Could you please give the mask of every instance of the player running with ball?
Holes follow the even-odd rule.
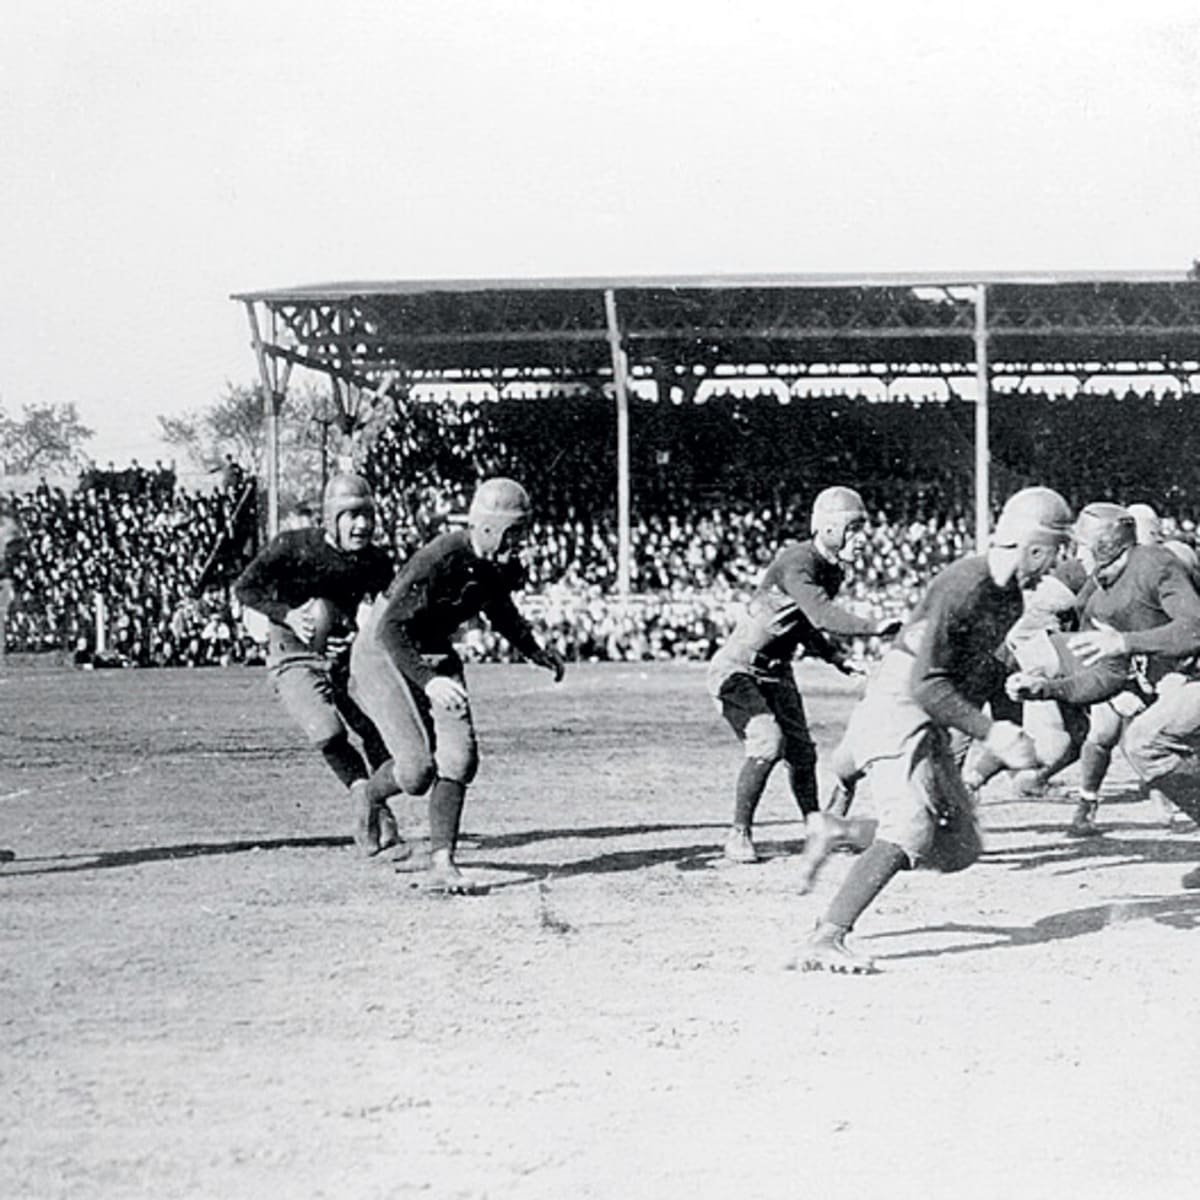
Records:
[[[361,852],[369,856],[398,841],[393,815],[385,809],[367,807],[356,787],[368,775],[368,765],[349,739],[350,729],[360,736],[371,770],[387,760],[387,752],[375,728],[348,696],[349,644],[360,603],[384,591],[393,574],[389,553],[372,543],[376,510],[368,482],[358,474],[334,474],[324,492],[324,527],[282,531],[255,557],[235,584],[235,594],[243,607],[265,619],[267,670],[276,693],[285,709],[354,799],[355,840]]]
[[[962,781],[955,741],[978,740],[1010,770],[1037,766],[1035,744],[1015,723],[991,718],[983,708],[994,697],[1002,697],[1006,668],[998,652],[1009,630],[1022,615],[1024,590],[1033,587],[1053,565],[1061,547],[1070,537],[1071,514],[1065,499],[1049,488],[1033,487],[1014,494],[1004,505],[986,553],[962,558],[935,576],[884,658],[850,718],[836,758],[868,781],[880,812],[872,842],[855,861],[799,957],[802,967],[858,974],[874,972],[874,963],[845,946],[846,933],[898,872],[923,865],[949,872],[964,869],[978,858],[982,845],[972,799]],[[837,839],[832,832],[809,840],[802,858],[803,886],[807,887]],[[832,831],[842,819],[827,815]]]

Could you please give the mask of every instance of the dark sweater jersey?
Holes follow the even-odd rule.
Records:
[[[1004,637],[1023,613],[1023,594],[1015,579],[1002,588],[992,580],[985,556],[972,556],[956,561],[934,577],[897,638],[896,647],[913,655],[915,661],[910,678],[911,697],[937,724],[962,731],[979,740],[986,737],[992,722],[981,710],[984,703],[1001,693],[1007,669],[1002,657]]]
[[[514,605],[510,594],[524,584],[524,572],[518,563],[498,564],[478,557],[471,548],[469,534],[462,529],[440,535],[416,552],[400,569],[386,591],[383,610],[374,624],[374,635],[407,678],[423,688],[438,672],[424,656],[442,657],[453,653],[452,638],[463,623],[481,613],[524,657],[535,657],[541,650],[529,626]]]
[[[277,626],[280,639],[298,641],[283,624],[288,612],[314,598],[324,598],[336,605],[348,628],[352,628],[357,608],[364,598],[382,593],[392,578],[391,558],[383,548],[374,546],[352,553],[333,546],[319,528],[280,532],[249,564],[235,584],[235,594],[242,605],[263,613]]]
[[[1158,677],[1181,660],[1200,653],[1200,596],[1185,566],[1169,551],[1158,545],[1138,545],[1131,547],[1124,562],[1113,575],[1099,569],[1079,594],[1083,628],[1094,628],[1099,624],[1107,624],[1124,633],[1129,653],[1150,655],[1152,679]]]
[[[752,673],[778,671],[789,663],[800,646],[824,658],[835,658],[838,652],[821,635],[870,636],[876,632],[876,622],[858,616],[833,603],[844,579],[843,569],[820,554],[811,540],[786,542],[768,567],[745,612],[720,654],[723,660]]]

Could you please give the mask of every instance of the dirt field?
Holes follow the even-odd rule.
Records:
[[[476,669],[472,675],[484,760],[468,804],[466,865],[493,886],[485,897],[437,899],[413,891],[411,875],[352,855],[344,801],[317,760],[301,748],[256,670],[80,673],[16,662],[0,684],[0,843],[18,856],[0,871],[4,934],[0,986],[0,1196],[17,1197],[535,1198],[1052,1197],[1192,1197],[1200,1160],[1194,1120],[1200,1098],[1200,895],[1179,890],[1179,876],[1200,854],[1200,834],[1163,831],[1116,771],[1102,839],[1080,844],[1065,839],[1066,801],[1012,804],[999,786],[985,807],[990,852],[960,876],[903,875],[861,923],[860,945],[880,958],[879,976],[851,979],[787,970],[787,964],[850,860],[834,858],[813,897],[795,895],[790,858],[800,831],[779,779],[762,805],[764,865],[730,868],[717,862],[739,750],[708,703],[697,666],[575,668],[559,689],[530,667]],[[829,745],[853,697],[840,679],[821,666],[803,674],[818,742]],[[415,836],[425,825],[417,803],[399,813]]]

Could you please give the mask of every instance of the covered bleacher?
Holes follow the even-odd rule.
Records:
[[[293,367],[328,376],[338,407],[341,432],[350,439],[377,403],[433,384],[486,386],[499,395],[527,388],[549,391],[579,385],[613,395],[618,546],[617,591],[631,589],[629,389],[651,385],[658,401],[691,401],[705,383],[756,380],[788,386],[814,381],[935,379],[972,404],[975,538],[985,538],[993,505],[989,409],[1007,400],[997,382],[1058,375],[1080,383],[1096,376],[1170,376],[1188,398],[1200,364],[1200,283],[1183,273],[795,276],[356,282],[251,291],[233,296],[245,306],[263,388],[269,397],[268,528],[278,528],[278,420]]]

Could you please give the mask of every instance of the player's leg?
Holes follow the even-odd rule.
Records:
[[[355,812],[354,838],[360,849],[369,854],[377,852],[379,839],[377,822],[367,820],[361,811],[360,795],[367,776],[366,764],[349,739],[346,727],[338,710],[336,693],[327,666],[319,660],[289,661],[271,669],[272,685],[285,709],[304,732],[311,745],[319,751],[327,765],[342,785],[348,789]]]
[[[855,797],[861,773],[854,760],[853,750],[844,736],[830,755],[829,764],[835,780],[833,789],[824,810],[830,814],[843,817],[847,815]]]
[[[1200,704],[1200,681],[1187,681],[1161,694],[1155,702],[1131,721],[1126,732],[1124,748],[1131,765],[1144,783],[1162,791],[1169,801],[1200,824]],[[1200,888],[1200,867],[1185,874],[1182,883],[1187,888]]]
[[[791,674],[772,686],[770,696],[783,739],[782,756],[787,766],[790,785],[795,802],[805,820],[820,811],[817,777],[817,752],[809,728],[802,697]]]
[[[1080,779],[1078,800],[1068,832],[1072,837],[1093,837],[1100,832],[1095,822],[1100,800],[1100,789],[1107,772],[1113,752],[1120,738],[1124,720],[1112,702],[1105,701],[1091,706],[1089,710],[1089,729],[1080,751]]]
[[[429,794],[429,809],[431,868],[427,887],[453,894],[472,894],[480,889],[462,874],[456,862],[456,852],[467,789],[478,769],[478,746],[469,703],[454,712],[439,706],[430,706],[429,715],[432,722],[436,776]],[[465,690],[465,682],[460,668],[452,676]]]
[[[947,797],[941,794],[947,779],[956,780],[962,794],[951,797],[969,804],[946,738],[936,729],[913,735],[898,756],[873,762],[869,768],[873,794],[881,798],[881,815],[872,843],[856,858],[804,948],[801,965],[807,970],[828,970],[841,973],[866,974],[875,971],[874,962],[847,947],[844,940],[861,916],[898,872],[911,868],[928,856],[935,843],[938,817],[947,809]]]
[[[759,861],[752,839],[753,820],[768,779],[782,752],[783,736],[767,695],[754,677],[743,673],[734,673],[722,682],[716,699],[722,715],[742,744],[744,755],[736,780],[733,820],[724,847],[725,858],[731,862],[750,863]]]
[[[372,826],[378,825],[378,849],[383,850],[398,846],[402,841],[394,814],[388,804],[389,795],[395,794],[393,779],[389,771],[380,772],[380,768],[390,763],[391,754],[374,724],[349,694],[349,682],[348,673],[340,677],[335,672],[334,679],[336,702],[345,724],[360,738],[372,779],[378,773],[383,783],[371,790],[369,780],[367,789],[357,794],[356,806],[357,822],[367,847],[370,843]]]
[[[376,853],[387,821],[381,814],[389,813],[387,799],[401,792],[420,796],[430,788],[436,775],[427,699],[409,682],[382,647],[360,634],[352,649],[348,696],[372,725],[384,749],[373,752],[388,754],[354,792],[356,823],[365,853]]]
[[[1085,709],[1055,701],[1025,701],[1022,726],[1034,744],[1040,765],[1035,768],[1015,773],[1015,785],[1017,796],[1025,798],[1036,798],[1042,795],[1050,779],[1078,759],[1087,734],[1088,721]]]

